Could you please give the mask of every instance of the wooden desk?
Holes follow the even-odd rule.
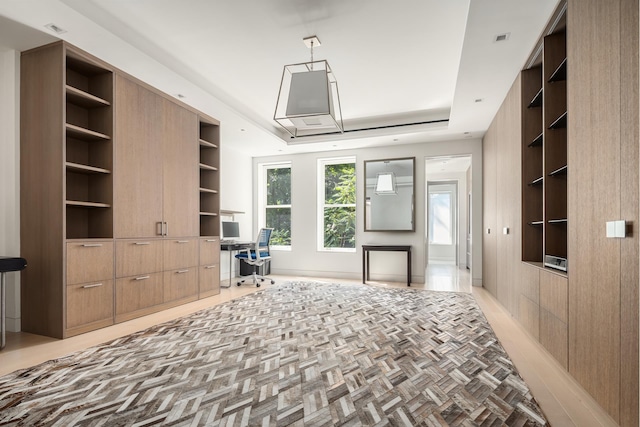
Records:
[[[407,252],[407,286],[410,286],[411,278],[411,245],[362,245],[363,284],[370,279],[369,256],[369,252],[374,251],[378,251]]]

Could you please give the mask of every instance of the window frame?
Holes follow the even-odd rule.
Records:
[[[290,217],[292,217],[293,194],[291,191],[291,204],[275,205],[268,205],[267,202],[267,187],[266,189],[268,171],[272,169],[280,169],[289,168],[293,172],[291,161],[279,161],[277,162],[258,163],[258,167],[259,171],[258,178],[258,228],[266,227],[267,210],[271,208],[277,209],[280,208],[288,208],[290,213]],[[290,229],[291,245],[271,245],[269,249],[279,251],[291,251],[293,244],[292,232]]]
[[[316,235],[317,241],[317,252],[330,252],[353,253],[357,252],[357,241],[353,248],[328,248],[324,246],[324,213],[326,208],[353,207],[356,214],[355,235],[357,240],[357,193],[355,202],[352,204],[325,204],[325,170],[326,166],[340,164],[348,164],[352,163],[354,166],[354,173],[357,181],[357,159],[355,155],[352,156],[345,156],[326,158],[317,158],[317,169],[316,173],[317,179],[317,218],[316,225],[317,231]],[[356,183],[356,193],[357,191],[357,182]]]

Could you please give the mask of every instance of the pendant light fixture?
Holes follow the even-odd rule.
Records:
[[[293,137],[318,135],[344,132],[337,81],[327,61],[325,60],[313,61],[313,48],[321,45],[316,35],[302,39],[306,46],[311,50],[311,62],[287,65],[284,68],[274,116],[274,120],[280,125]]]
[[[396,176],[394,172],[386,170],[389,165],[389,161],[385,161],[385,172],[378,172],[376,180],[375,193],[378,195],[397,195],[397,189]]]

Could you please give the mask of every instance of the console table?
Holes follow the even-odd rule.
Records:
[[[0,257],[0,350],[5,347],[5,331],[6,327],[5,322],[6,309],[5,292],[6,280],[5,276],[7,272],[18,271],[23,270],[27,264],[25,258],[13,257]]]
[[[410,286],[411,278],[411,245],[362,245],[362,254],[363,276],[363,283],[370,279],[369,258],[369,253],[372,251],[382,251],[403,252],[407,252],[407,286]]]

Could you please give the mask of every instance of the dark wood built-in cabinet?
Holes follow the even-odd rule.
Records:
[[[28,332],[64,338],[219,293],[219,122],[63,41],[22,53],[21,68],[21,251],[29,261],[29,272],[21,276],[22,329]]]
[[[637,0],[614,0],[603,7],[600,0],[568,0],[561,1],[523,70],[516,80],[483,139],[483,285],[621,426],[638,426],[639,368],[638,312],[639,252],[638,235],[640,187],[638,162],[639,154],[639,5]],[[606,222],[623,219],[631,226],[625,238],[606,238]],[[567,259],[567,272],[545,266],[546,255]],[[515,204],[522,223],[512,219]],[[519,188],[514,190],[507,182],[519,181]],[[518,99],[516,108],[520,115],[513,114],[514,99]],[[521,129],[514,138],[513,127]],[[522,165],[519,172],[513,163]],[[518,247],[517,235],[523,239]]]

